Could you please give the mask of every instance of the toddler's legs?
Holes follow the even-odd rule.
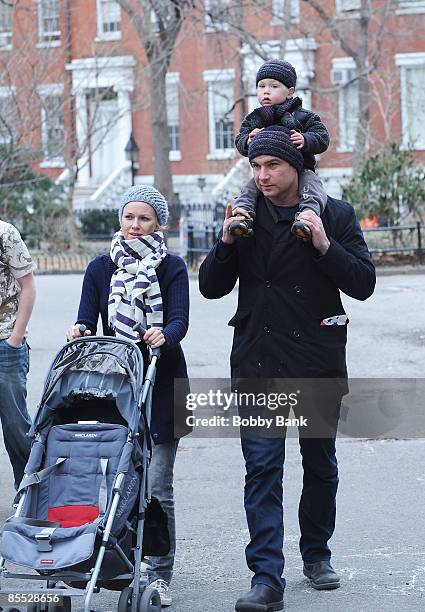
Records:
[[[255,217],[256,202],[259,192],[253,178],[242,188],[240,195],[232,204],[233,209],[237,208],[241,208],[250,214],[251,220],[247,219],[242,221],[234,221],[230,226],[229,230],[230,234],[237,236],[249,236],[253,234],[252,226],[252,222]]]
[[[291,232],[305,242],[311,242],[311,231],[309,227],[300,220],[298,220],[298,216],[302,211],[311,210],[320,217],[323,212],[327,202],[327,195],[324,189],[322,182],[315,172],[311,170],[304,170],[300,173],[299,180],[300,209],[296,216],[294,224],[292,225]]]

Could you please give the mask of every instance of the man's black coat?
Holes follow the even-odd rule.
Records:
[[[253,237],[237,239],[233,246],[217,242],[200,267],[199,276],[200,291],[205,298],[216,299],[230,293],[239,279],[238,311],[228,323],[235,328],[231,357],[232,378],[273,378],[290,377],[313,378],[318,377],[347,378],[345,350],[346,344],[346,326],[320,326],[321,321],[325,318],[345,313],[340,297],[340,290],[349,296],[361,300],[367,299],[373,292],[375,284],[375,270],[353,208],[349,204],[329,197],[322,219],[331,246],[323,257],[312,245],[304,245],[290,233],[291,220],[278,221],[275,208],[261,195],[258,201]]]

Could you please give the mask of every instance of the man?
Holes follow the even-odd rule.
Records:
[[[268,126],[256,135],[249,147],[248,155],[260,193],[252,238],[236,238],[229,234],[229,226],[235,219],[242,219],[246,213],[228,206],[221,236],[201,266],[199,274],[200,290],[204,297],[214,299],[229,294],[239,278],[238,309],[229,324],[235,328],[231,359],[232,378],[260,379],[295,378],[342,378],[345,388],[347,373],[345,355],[347,321],[340,298],[340,291],[362,301],[372,295],[375,285],[375,271],[353,209],[349,204],[329,197],[322,218],[309,211],[302,212],[299,217],[312,231],[312,244],[305,244],[291,234],[290,229],[299,207],[298,174],[302,167],[302,156],[292,143],[288,132],[282,126]],[[240,612],[283,610],[284,581],[282,482],[286,439],[258,436],[253,438],[241,437],[241,444],[246,466],[245,496],[244,500],[250,537],[246,552],[247,565],[254,574],[251,591],[237,601],[235,609]],[[335,526],[335,503],[338,480],[335,440],[341,397],[345,390],[336,395],[329,414],[334,413],[334,428],[328,437],[300,437],[299,441],[304,470],[303,489],[299,506],[300,548],[304,564],[304,572],[315,589],[330,589],[339,587],[339,578],[331,566],[328,543]],[[339,325],[328,326],[323,319],[340,315]]]
[[[29,454],[31,441],[27,436],[31,423],[26,404],[26,381],[29,365],[28,346],[26,342],[27,327],[35,300],[35,288],[33,271],[36,267],[19,233],[14,226],[0,220],[0,415],[3,431],[4,442],[13,468],[15,488],[19,486]]]

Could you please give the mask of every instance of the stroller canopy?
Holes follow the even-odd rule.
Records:
[[[76,339],[63,347],[55,357],[46,378],[43,395],[36,415],[34,419],[31,434],[34,435],[46,427],[50,427],[61,410],[73,410],[78,406],[79,414],[84,415],[84,409],[87,408],[87,416],[93,416],[89,409],[95,401],[98,413],[102,411],[102,407],[112,403],[121,417],[133,432],[137,432],[139,420],[138,404],[141,390],[143,375],[143,356],[137,345],[129,341],[108,337],[97,336]]]

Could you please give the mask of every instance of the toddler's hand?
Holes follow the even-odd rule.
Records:
[[[305,139],[303,135],[295,130],[291,130],[291,141],[296,145],[297,149],[301,149],[303,148],[305,143]]]
[[[250,144],[252,140],[255,136],[257,134],[265,128],[254,128],[249,134],[247,143],[248,145]]]

